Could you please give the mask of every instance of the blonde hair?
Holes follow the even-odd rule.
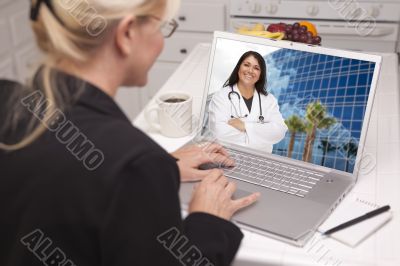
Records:
[[[163,7],[164,13],[161,19],[168,20],[175,16],[180,4],[180,0],[65,0],[51,0],[52,11],[46,4],[42,3],[38,12],[37,20],[32,22],[32,26],[38,46],[45,55],[45,59],[39,72],[42,83],[40,87],[47,101],[43,121],[48,120],[57,108],[62,108],[65,101],[60,95],[62,89],[56,82],[52,70],[59,60],[66,59],[75,62],[84,62],[94,54],[103,44],[120,19],[128,15],[147,16]],[[0,143],[0,149],[11,151],[23,148],[31,144],[46,131],[45,123],[34,123],[30,121],[29,125],[33,125],[19,142],[12,144]],[[22,109],[17,107],[8,115],[3,129],[15,127],[15,118],[21,117]],[[12,92],[19,95],[10,97],[9,107],[19,104],[24,96],[19,92]],[[32,83],[25,94],[36,90],[32,78]],[[31,115],[29,120],[36,120],[35,116]],[[33,6],[39,0],[31,0]],[[37,108],[43,107],[37,102]]]

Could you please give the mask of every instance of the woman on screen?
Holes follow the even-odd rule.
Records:
[[[228,80],[224,84],[223,88],[214,94],[210,103],[209,109],[210,125],[211,132],[221,141],[231,142],[262,150],[270,153],[272,152],[273,144],[277,143],[283,139],[287,130],[287,127],[280,112],[276,98],[265,90],[266,84],[266,64],[262,56],[258,53],[254,51],[248,51],[241,56]]]

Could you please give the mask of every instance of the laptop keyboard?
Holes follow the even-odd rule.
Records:
[[[300,197],[305,197],[322,178],[323,174],[306,169],[269,160],[260,156],[253,155],[235,150],[226,148],[231,157],[235,160],[235,167],[229,169],[225,169],[225,175],[229,177],[278,191],[294,195]]]

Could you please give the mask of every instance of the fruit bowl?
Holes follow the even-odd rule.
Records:
[[[316,45],[321,45],[321,38],[318,34],[316,27],[311,22],[305,21],[301,21],[291,24],[282,23],[272,24],[268,25],[268,27],[261,23],[249,24],[245,24],[235,25],[234,27],[237,33],[241,34],[267,38],[281,40],[285,40],[302,43]]]

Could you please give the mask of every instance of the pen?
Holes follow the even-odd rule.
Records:
[[[390,207],[389,205],[385,205],[385,206],[379,208],[365,214],[361,216],[348,221],[335,227],[328,230],[323,233],[323,235],[328,235],[348,227],[368,219],[387,211],[391,208]]]

